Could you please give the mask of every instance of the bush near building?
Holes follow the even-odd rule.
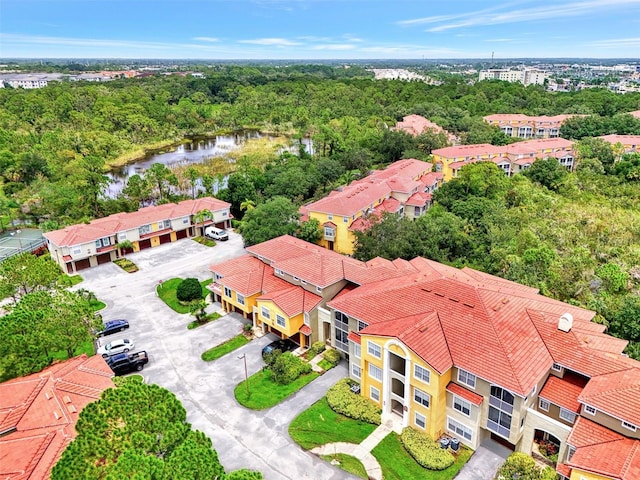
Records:
[[[176,295],[178,300],[182,302],[193,302],[191,301],[202,299],[202,288],[197,278],[186,278],[179,284],[176,290]]]
[[[341,357],[338,351],[334,349],[330,349],[325,351],[323,356],[325,360],[335,366],[339,363]]]
[[[310,364],[301,359],[289,352],[285,352],[277,356],[271,368],[275,382],[281,385],[286,385],[291,383],[304,374],[310,373],[312,368]]]
[[[519,452],[515,452],[508,457],[505,462],[500,468],[496,476],[496,480],[556,480],[556,474],[554,470],[548,467],[542,468],[538,466],[533,458],[526,454]]]
[[[400,438],[403,445],[406,449],[416,461],[420,465],[430,470],[444,470],[452,465],[455,459],[451,453],[446,449],[442,449],[440,445],[429,436],[410,427],[403,428],[403,430]]]
[[[357,383],[345,377],[328,390],[326,396],[328,404],[333,410],[346,416],[354,419],[377,425],[381,423],[380,409],[374,402],[351,391],[351,387]]]

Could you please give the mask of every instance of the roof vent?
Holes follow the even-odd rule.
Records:
[[[573,316],[569,313],[565,313],[559,318],[558,325],[558,330],[565,332],[569,332],[571,330],[573,322]]]

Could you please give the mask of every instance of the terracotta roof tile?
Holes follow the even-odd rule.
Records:
[[[303,335],[307,335],[305,336],[311,335],[312,331],[312,330],[307,324],[301,326],[300,331]]]
[[[553,376],[549,376],[544,386],[540,392],[539,396],[558,406],[562,407],[572,412],[579,413],[580,409],[580,404],[578,398],[588,380],[577,376],[567,372],[563,378]]]
[[[478,405],[482,404],[483,400],[482,396],[467,389],[455,383],[451,382],[447,385],[446,390],[452,393],[469,401],[474,405]]]
[[[580,395],[579,400],[604,412],[640,427],[640,368],[631,368],[598,376],[591,379]]]

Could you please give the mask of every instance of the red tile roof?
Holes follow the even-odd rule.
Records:
[[[308,336],[309,335],[312,333],[312,329],[307,325],[305,324],[300,328],[300,332],[304,335]]]
[[[640,427],[640,368],[631,368],[598,376],[591,379],[580,395],[579,400],[608,414]]]
[[[54,244],[58,246],[72,246],[90,242],[102,238],[114,235],[119,232],[136,228],[140,226],[163,220],[175,219],[191,215],[206,209],[212,212],[230,209],[230,204],[211,197],[147,207],[131,213],[120,213],[94,220],[87,224],[79,224],[46,233],[43,235]]]
[[[446,390],[456,395],[469,401],[475,405],[480,405],[483,401],[483,396],[479,395],[455,383],[451,382],[447,385]]]
[[[638,111],[627,112],[631,115],[636,118],[640,119],[640,110],[636,110]]]
[[[474,144],[472,145],[466,145],[447,147],[439,149],[433,150],[432,154],[447,158],[452,158],[492,154],[496,155],[500,155],[506,151],[505,147],[495,146],[488,144]]]
[[[265,293],[257,298],[257,300],[270,300],[275,304],[289,317],[293,317],[304,312],[309,312],[319,305],[323,298],[314,294],[298,286],[287,284],[289,288],[275,290],[269,293]]]
[[[620,143],[623,145],[635,145],[636,147],[640,147],[640,135],[625,135],[609,134],[611,135],[606,135],[599,137],[609,143],[613,144]]]
[[[423,133],[427,130],[431,130],[436,133],[445,133],[449,142],[454,142],[458,140],[456,136],[452,134],[433,122],[420,115],[413,114],[403,117],[402,121],[396,123],[394,129],[404,131],[410,135],[417,136]]]
[[[48,478],[52,467],[68,444],[76,435],[74,427],[80,411],[89,403],[99,398],[102,391],[114,386],[110,378],[114,375],[100,356],[88,357],[83,355],[51,366],[38,373],[0,383],[0,433],[10,432],[0,437],[0,479],[33,479]]]
[[[627,438],[583,417],[578,417],[567,439],[567,443],[575,447],[575,452],[568,463],[570,467],[621,480],[636,480],[640,478],[640,441]]]
[[[584,378],[568,373],[567,372],[563,378],[556,377],[551,374],[547,380],[539,395],[541,397],[556,405],[576,413],[580,413],[580,405],[578,398],[584,387],[588,381]]]
[[[582,116],[580,115],[566,115],[544,116],[529,116],[522,114],[495,114],[482,117],[486,122],[499,125],[503,123],[508,126],[510,122],[515,122],[517,127],[519,124],[527,124],[532,125],[541,124],[559,128],[565,120],[574,116]]]

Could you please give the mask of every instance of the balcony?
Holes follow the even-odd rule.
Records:
[[[406,361],[405,359],[394,354],[390,352],[389,361],[389,366],[391,371],[396,373],[403,377],[405,376],[406,366]]]

